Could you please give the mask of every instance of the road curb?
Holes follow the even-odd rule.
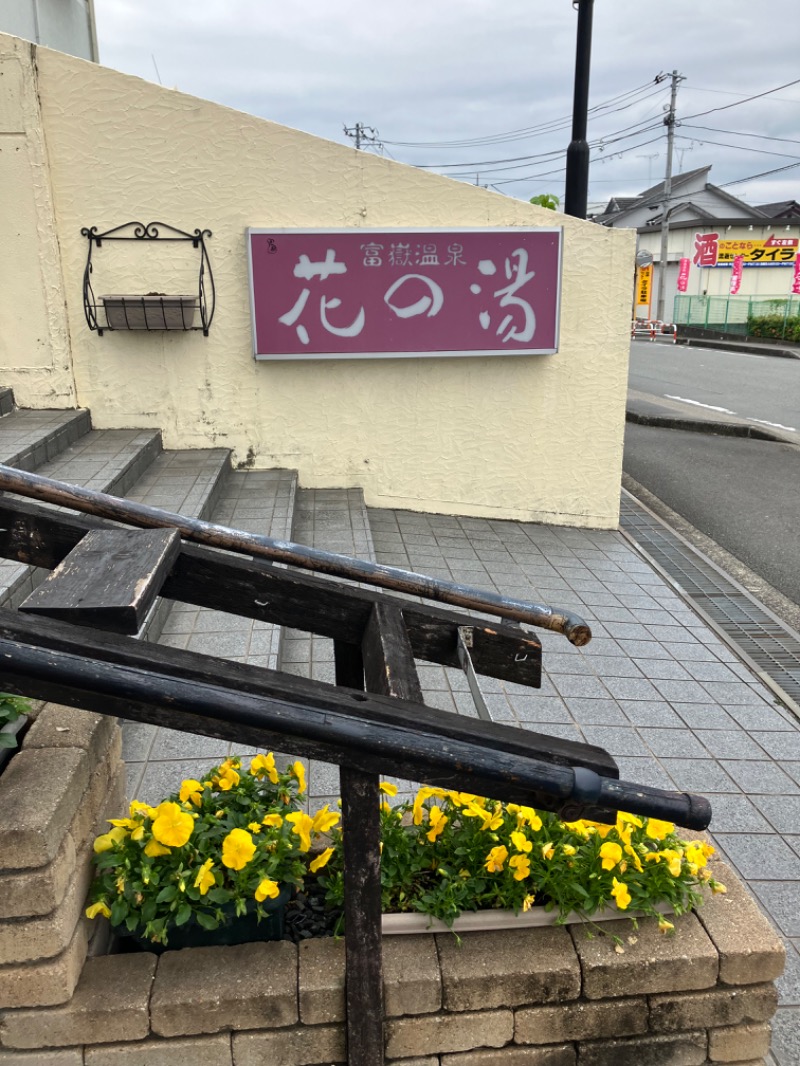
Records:
[[[630,408],[626,410],[626,422],[647,426],[680,430],[690,432],[749,438],[787,444],[792,442],[779,434],[744,423],[732,423],[681,417],[676,415],[643,413]]]
[[[729,342],[722,340],[713,340],[704,338],[684,337],[678,337],[676,343],[681,346],[707,348],[772,357],[800,360],[800,352],[784,348],[774,348],[764,345],[749,344],[745,342]]]

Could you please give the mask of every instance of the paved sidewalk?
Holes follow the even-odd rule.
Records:
[[[800,724],[619,533],[372,509],[368,514],[377,560],[578,611],[590,622],[595,637],[587,647],[576,650],[562,636],[542,631],[545,674],[540,691],[481,678],[489,707],[496,720],[606,747],[617,758],[623,778],[648,784],[709,795],[714,811],[712,833],[719,850],[735,866],[786,939],[788,968],[780,983],[781,1007],[776,1021],[773,1053],[779,1066],[797,1066],[800,1055]],[[421,677],[428,701],[439,707],[469,710],[466,680],[456,671],[422,665]],[[316,763],[310,775],[311,796],[326,796],[335,784],[335,770]],[[184,770],[196,777],[198,763],[183,761],[179,745],[174,754],[175,788]],[[325,546],[325,522],[318,516],[314,533],[318,546]],[[341,537],[341,520],[331,514],[331,535]],[[149,749],[148,759],[164,760],[166,753]],[[330,507],[320,498],[321,512]]]

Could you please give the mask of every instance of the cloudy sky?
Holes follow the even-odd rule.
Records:
[[[101,63],[340,143],[350,143],[342,128],[360,123],[376,133],[379,143],[369,149],[522,199],[545,192],[564,197],[564,153],[570,137],[577,15],[567,0],[324,0],[95,0]],[[674,172],[713,164],[710,181],[752,204],[800,197],[800,18],[797,0],[725,0],[596,0],[594,13],[589,138],[593,144],[589,194],[590,205],[638,192],[664,178],[667,134],[662,120],[669,100],[669,78],[656,83],[656,76],[676,70],[685,77],[678,90]]]

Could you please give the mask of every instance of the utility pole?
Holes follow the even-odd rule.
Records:
[[[585,220],[587,212],[589,161],[590,152],[587,140],[587,131],[593,4],[594,0],[573,0],[573,7],[577,7],[578,17],[572,127],[572,139],[568,147],[566,158],[565,213]]]
[[[367,127],[362,123],[356,123],[354,127],[350,128],[346,126],[343,127],[345,134],[355,141],[355,147],[360,150],[362,146],[369,145],[378,147],[382,147],[379,137],[378,131],[372,127]]]
[[[666,290],[666,282],[671,193],[672,189],[672,162],[674,143],[675,116],[677,91],[679,82],[686,79],[675,70],[670,75],[660,74],[656,79],[657,83],[671,77],[671,92],[669,109],[663,123],[667,126],[667,141],[666,170],[664,184],[659,263],[659,278],[656,317],[658,321],[663,321]]]

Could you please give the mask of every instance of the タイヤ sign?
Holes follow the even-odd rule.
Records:
[[[472,230],[272,230],[247,230],[255,358],[259,360],[549,354],[558,350],[562,230],[517,228]]]

